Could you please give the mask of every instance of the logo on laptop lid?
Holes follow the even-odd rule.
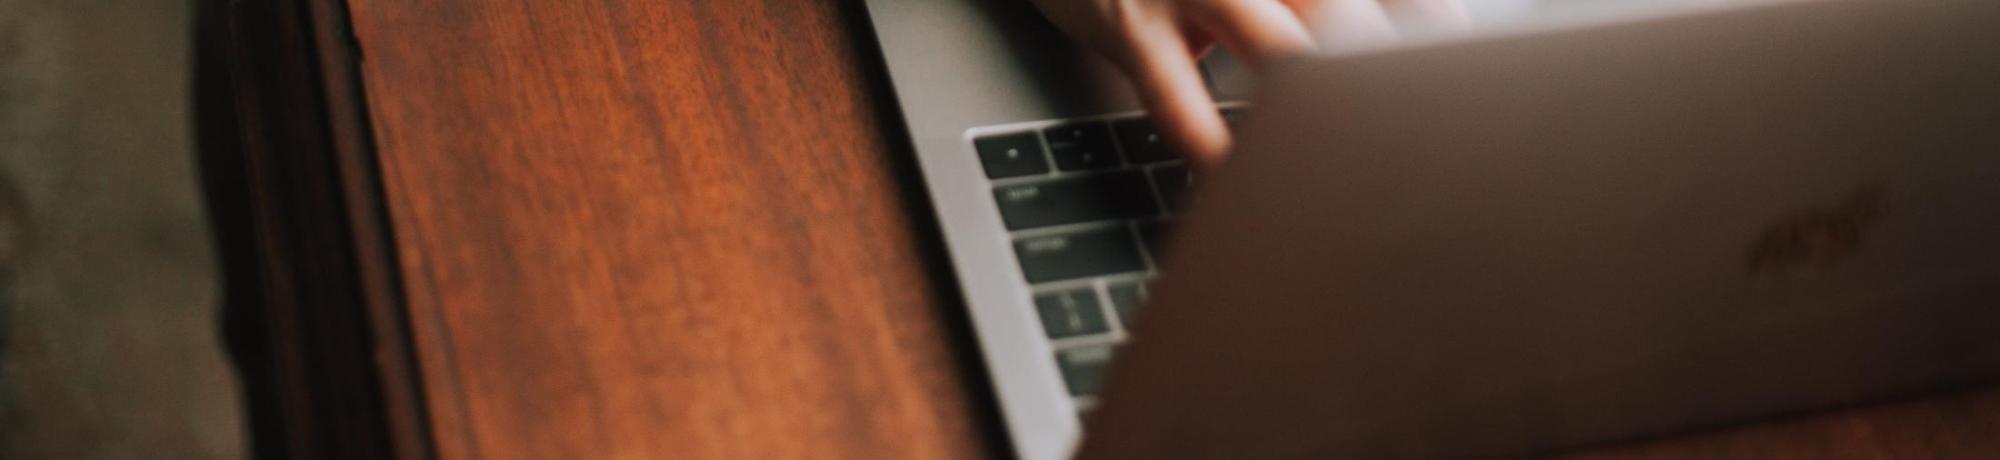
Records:
[[[1750,271],[1754,273],[1788,273],[1803,269],[1831,267],[1852,257],[1863,247],[1867,233],[1874,222],[1878,221],[1883,212],[1883,194],[1881,186],[1867,186],[1856,191],[1843,203],[1830,207],[1809,209],[1789,216],[1769,227],[1751,246],[1747,260]]]

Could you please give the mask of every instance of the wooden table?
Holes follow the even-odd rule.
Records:
[[[986,435],[995,416],[982,402],[963,316],[956,313],[937,238],[915,180],[911,156],[892,130],[881,74],[857,36],[858,5],[803,1],[355,1],[348,2],[365,62],[362,69],[436,451],[446,457],[600,458],[646,456],[765,458],[854,457],[964,458],[1001,444]]]
[[[499,458],[718,457],[757,458],[964,458],[1003,453],[1006,445],[940,242],[858,1],[758,0],[543,1],[437,0],[418,2],[379,0],[303,1],[307,37],[322,52],[317,69],[327,75],[329,123],[351,225],[358,303],[366,305],[389,440],[402,454]],[[1854,409],[1714,433],[1604,447],[1584,457],[2000,455],[2000,390],[1979,390],[1911,402]],[[351,20],[352,39],[339,32]]]

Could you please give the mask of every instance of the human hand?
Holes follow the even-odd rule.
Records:
[[[1109,59],[1128,75],[1169,144],[1199,166],[1212,166],[1220,162],[1231,148],[1230,134],[1204,84],[1196,59],[1218,42],[1256,67],[1317,48],[1314,31],[1308,29],[1309,23],[1320,28],[1318,36],[1331,41],[1371,40],[1395,36],[1394,28],[1379,0],[1032,0],[1056,26]],[[1384,0],[1412,13],[1450,23],[1463,22],[1466,15],[1458,0]]]

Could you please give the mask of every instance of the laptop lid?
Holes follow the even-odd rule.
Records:
[[[1277,73],[1247,123],[1242,153],[1206,181],[1170,252],[1154,303],[1137,318],[1134,342],[1120,350],[1081,451],[1087,456],[1265,457],[1448,456],[1539,452],[1996,380],[2000,372],[2000,141],[2000,4],[1984,0],[1852,1],[1789,4],[1299,62]]]

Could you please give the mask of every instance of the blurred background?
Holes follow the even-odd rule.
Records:
[[[0,458],[237,458],[246,450],[240,394],[219,341],[217,313],[221,290],[198,183],[190,100],[193,2],[173,0],[0,0],[0,431]]]

